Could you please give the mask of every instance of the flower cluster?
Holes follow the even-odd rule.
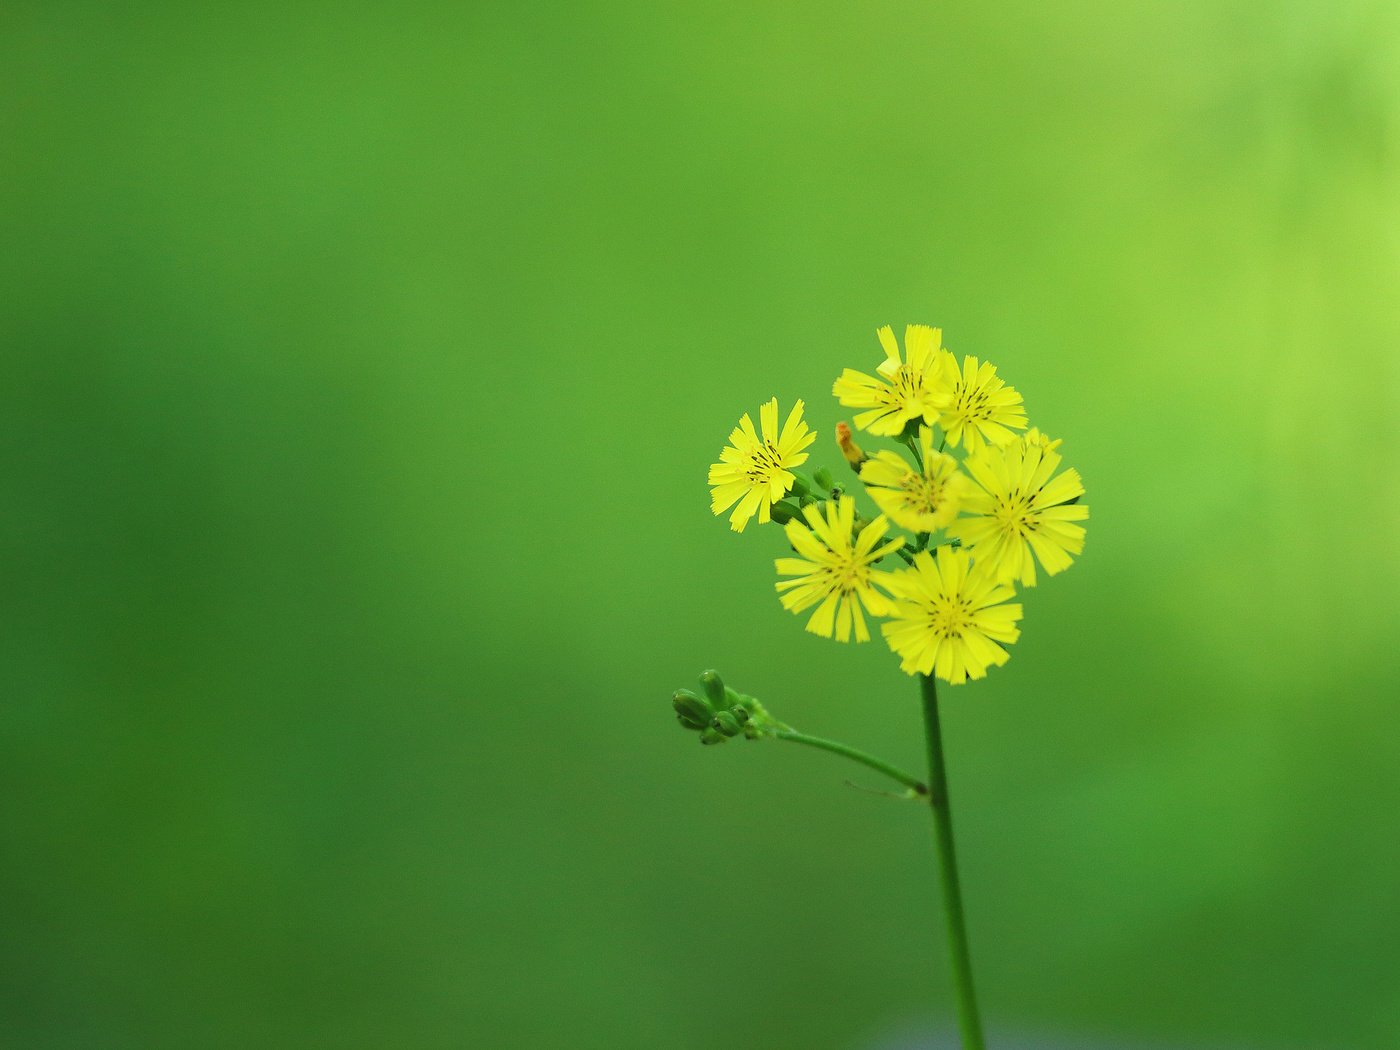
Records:
[[[780,430],[777,398],[761,407],[759,429],[745,413],[709,473],[714,514],[731,509],[730,528],[742,532],[751,519],[782,524],[795,556],[776,559],[781,606],[797,614],[812,609],[806,630],[842,642],[870,639],[866,616],[880,618],[882,634],[906,673],[933,675],[954,684],[985,676],[988,666],[1005,664],[1023,614],[1015,590],[1037,585],[1037,566],[1050,576],[1062,572],[1082,552],[1088,508],[1080,502],[1085,490],[1077,470],[1061,468],[1060,443],[1027,426],[1022,396],[997,375],[997,367],[970,355],[959,360],[943,345],[940,329],[911,324],[905,331],[903,352],[890,326],[877,331],[884,354],[873,375],[847,368],[832,386],[839,404],[856,410],[855,427],[903,446],[867,454],[845,422],[837,425],[837,445],[877,511],[869,517],[824,468],[809,478],[798,472],[816,435],[803,420],[804,403],[798,400]]]

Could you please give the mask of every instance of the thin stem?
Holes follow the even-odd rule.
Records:
[[[936,684],[933,675],[921,675],[920,679],[928,747],[930,802],[934,820],[934,833],[948,941],[949,958],[953,979],[963,1050],[986,1050],[974,993],[969,947],[955,855],[952,821],[941,735]]]
[[[919,445],[919,438],[915,435],[910,435],[900,439],[909,449],[920,469],[924,467],[922,451]]]
[[[918,795],[927,796],[929,792],[928,787],[914,776],[875,757],[841,743],[801,733],[785,728],[774,731],[772,735],[778,739],[806,745],[840,755],[862,764],[883,774],[911,789]]]

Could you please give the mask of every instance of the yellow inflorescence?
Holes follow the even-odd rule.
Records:
[[[1067,568],[1083,549],[1085,529],[1074,522],[1088,519],[1088,507],[1073,502],[1085,493],[1078,471],[1069,469],[1053,477],[1062,457],[1050,445],[1032,444],[1029,439],[1015,441],[1003,448],[988,447],[967,459],[965,466],[977,485],[963,505],[966,515],[949,525],[948,533],[970,548],[974,558],[990,567],[1000,579],[1030,587],[1036,584],[1035,561],[1052,576]]]
[[[849,368],[833,383],[833,393],[844,406],[863,409],[854,419],[856,426],[875,435],[892,436],[899,435],[910,422],[918,419],[931,424],[938,420],[942,410],[950,404],[950,389],[940,378],[946,351],[941,350],[941,330],[922,325],[908,325],[905,334],[905,359],[901,359],[898,343],[890,326],[880,328],[877,334],[887,357],[877,367],[878,378]]]
[[[1009,657],[1002,645],[1015,642],[1020,635],[1016,623],[1023,617],[1020,604],[1005,604],[1016,595],[1012,587],[1001,583],[981,565],[975,564],[966,552],[939,547],[936,560],[927,550],[917,554],[912,568],[893,577],[891,589],[895,597],[890,620],[881,629],[892,650],[902,658],[901,668],[908,673],[934,674],[955,685],[969,678],[984,678],[988,666],[1004,664]]]
[[[894,451],[882,450],[862,464],[859,475],[874,502],[895,524],[914,532],[932,532],[948,525],[961,505],[968,481],[958,470],[957,460],[933,449],[931,428],[920,427],[920,465],[912,465]]]
[[[1026,429],[1026,418],[1022,396],[997,376],[995,366],[987,362],[979,364],[978,357],[965,357],[960,372],[949,354],[944,372],[950,388],[949,405],[941,414],[939,422],[947,436],[948,443],[954,446],[963,445],[969,453],[974,453],[988,443],[999,446],[1010,442],[1015,436],[1012,431]]]
[[[1008,661],[1007,646],[1018,640],[1022,606],[1013,602],[1017,588],[1036,585],[1036,563],[1050,576],[1065,570],[1083,550],[1088,508],[1079,502],[1085,491],[1077,470],[1061,469],[1060,442],[1028,426],[1022,395],[999,378],[995,365],[971,356],[959,360],[942,345],[941,329],[912,324],[906,327],[902,351],[889,325],[877,331],[885,356],[874,376],[847,368],[832,386],[840,404],[856,409],[855,427],[900,442],[904,450],[862,451],[844,421],[835,428],[841,453],[880,513],[864,521],[853,498],[822,469],[813,482],[795,473],[814,438],[799,400],[779,433],[777,399],[761,407],[759,432],[745,414],[709,474],[714,514],[733,508],[729,524],[741,532],[752,518],[782,521],[795,556],[776,559],[781,605],[796,614],[812,609],[806,630],[841,642],[869,640],[866,615],[886,619],[880,630],[904,671],[960,684]],[[910,537],[888,537],[891,524],[909,531]]]
[[[708,477],[712,495],[711,508],[716,516],[737,503],[729,519],[732,530],[742,532],[756,512],[761,524],[769,522],[772,507],[792,489],[796,477],[791,471],[805,462],[809,455],[804,451],[815,439],[816,435],[803,420],[804,403],[799,399],[779,433],[778,426],[778,400],[774,398],[760,408],[761,435],[756,432],[749,414],[744,414],[730,436],[728,446],[721,450],[720,461],[711,465]]]
[[[826,503],[826,516],[814,505],[804,509],[805,524],[795,519],[786,524],[787,539],[800,557],[776,558],[777,573],[794,578],[775,583],[783,606],[797,614],[815,605],[819,606],[807,622],[807,631],[847,643],[853,632],[858,643],[870,638],[861,607],[874,616],[885,615],[888,603],[876,585],[888,588],[888,573],[874,569],[873,564],[905,543],[900,537],[880,545],[889,525],[883,515],[857,529],[854,499],[846,496]]]

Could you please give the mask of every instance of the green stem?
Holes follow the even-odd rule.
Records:
[[[936,684],[933,675],[921,675],[920,679],[928,747],[930,800],[934,821],[934,833],[947,931],[949,956],[954,985],[963,1050],[981,1050],[985,1048],[974,992],[969,948],[955,854],[951,811],[942,743]]]
[[[806,745],[846,757],[877,771],[909,788],[917,795],[928,796],[929,788],[914,776],[875,757],[841,743],[801,733],[785,728],[774,731],[772,735],[778,739]]]

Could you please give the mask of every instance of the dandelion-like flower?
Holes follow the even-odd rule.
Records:
[[[876,586],[885,586],[891,574],[872,568],[880,559],[904,544],[899,537],[877,547],[889,527],[886,517],[878,517],[855,534],[855,506],[853,498],[844,495],[839,501],[826,503],[826,516],[816,504],[804,508],[805,524],[795,519],[786,525],[787,537],[800,557],[776,558],[777,573],[796,578],[776,582],[782,605],[795,614],[818,604],[806,626],[806,631],[848,643],[853,629],[857,643],[870,640],[862,608],[873,616],[885,615],[889,602]]]
[[[877,333],[887,358],[877,366],[878,378],[847,367],[833,385],[833,393],[844,406],[867,409],[854,416],[855,426],[876,435],[893,436],[900,434],[911,420],[921,419],[930,425],[938,420],[940,411],[950,404],[949,389],[943,378],[945,369],[942,363],[941,330],[924,325],[908,325],[905,334],[905,359],[901,360],[899,346],[890,325],[880,328]]]
[[[817,437],[803,420],[804,402],[798,400],[779,433],[778,426],[778,400],[774,398],[760,408],[761,437],[756,432],[749,414],[745,413],[729,437],[730,444],[720,452],[720,462],[710,465],[708,477],[712,498],[712,512],[717,516],[737,502],[729,519],[732,531],[742,532],[756,512],[761,524],[771,521],[771,508],[794,486],[795,478],[791,471],[805,462],[809,456],[804,451]]]
[[[1012,430],[1024,430],[1027,424],[1022,395],[996,375],[996,367],[989,362],[980,363],[976,356],[965,356],[960,373],[952,355],[946,353],[940,360],[945,373],[943,382],[950,391],[950,400],[939,419],[949,443],[955,447],[962,443],[968,453],[975,453],[985,444],[1004,445],[1016,438]]]
[[[1085,493],[1079,473],[1072,468],[1052,477],[1063,459],[1054,449],[1060,442],[1042,444],[1030,441],[1029,436],[1001,448],[987,447],[964,462],[977,486],[965,499],[962,510],[967,515],[952,522],[946,531],[969,547],[978,564],[985,564],[999,579],[1033,587],[1036,582],[1035,560],[1052,576],[1073,564],[1071,556],[1083,553],[1085,529],[1074,522],[1089,518],[1088,506],[1070,503]]]
[[[1021,437],[1027,447],[1036,446],[1046,450],[1055,451],[1063,443],[1063,439],[1051,439],[1036,427],[1032,427]]]
[[[920,427],[919,439],[922,456],[922,467],[913,466],[895,452],[883,449],[864,462],[860,469],[860,478],[875,503],[895,524],[915,532],[929,532],[946,527],[956,514],[967,482],[953,457],[934,450],[931,427]]]
[[[954,685],[984,677],[989,666],[1004,664],[1010,657],[1002,645],[1016,642],[1020,633],[1016,623],[1022,616],[1021,604],[1004,604],[1016,595],[1012,587],[1000,582],[979,564],[974,564],[967,552],[943,546],[937,550],[937,561],[927,550],[916,554],[913,567],[894,575],[888,586],[893,598],[890,608],[891,617],[881,628],[889,646],[901,659],[901,669],[910,674],[934,675]]]

